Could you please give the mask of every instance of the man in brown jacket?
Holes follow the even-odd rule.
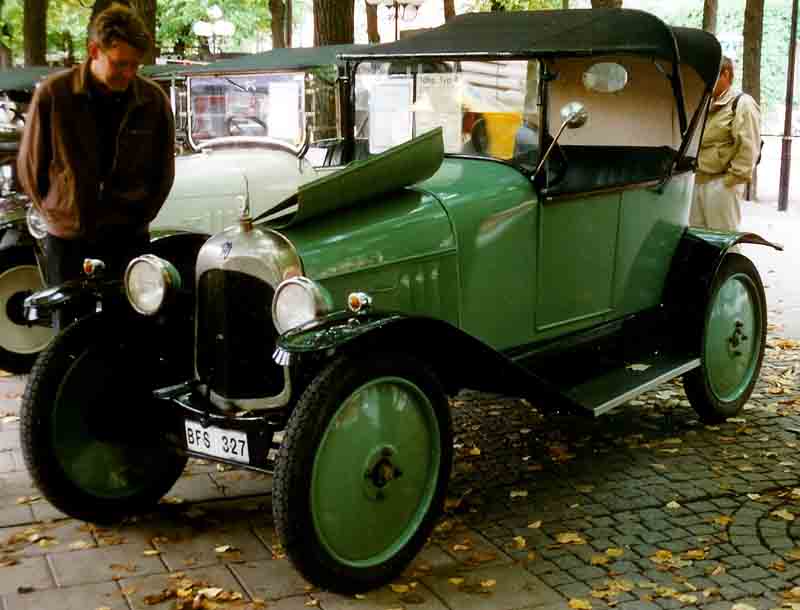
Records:
[[[735,92],[732,87],[734,70],[732,60],[725,56],[713,94],[702,142],[700,147],[692,207],[689,221],[691,225],[720,230],[737,231],[741,218],[741,200],[745,184],[750,182],[760,151],[760,108],[750,95]]]
[[[57,285],[80,275],[84,258],[99,258],[105,262],[109,271],[120,273],[130,259],[147,250],[149,243],[149,223],[156,216],[168,195],[174,179],[174,123],[169,101],[157,84],[136,74],[142,58],[152,42],[142,20],[129,9],[116,3],[99,14],[90,25],[87,62],[51,76],[38,87],[31,104],[20,149],[18,164],[21,184],[46,222],[48,234],[44,241],[48,285]]]

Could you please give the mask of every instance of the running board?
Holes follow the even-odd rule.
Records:
[[[653,389],[661,384],[696,368],[701,364],[700,358],[694,357],[663,355],[659,357],[648,358],[644,361],[611,370],[605,374],[575,386],[566,392],[566,395],[596,417],[606,413],[645,392]]]

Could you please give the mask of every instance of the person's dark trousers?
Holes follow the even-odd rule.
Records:
[[[69,280],[79,279],[83,274],[83,262],[85,258],[101,259],[106,265],[105,276],[114,279],[121,279],[128,262],[133,258],[149,251],[150,243],[149,232],[144,232],[128,235],[118,232],[107,232],[94,240],[76,239],[64,239],[48,234],[44,239],[43,247],[45,258],[45,277],[49,287],[58,286]],[[53,313],[53,327],[60,332],[79,317],[88,313],[77,311],[73,307],[66,306]]]

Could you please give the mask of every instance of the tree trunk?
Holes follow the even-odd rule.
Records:
[[[0,42],[0,70],[10,70],[13,66],[13,59],[11,49],[2,42]]]
[[[48,0],[24,0],[23,11],[24,56],[26,66],[46,65],[46,29]]]
[[[153,39],[153,47],[145,56],[142,63],[146,64],[150,64],[154,63],[155,57],[159,55],[159,48],[156,39],[156,20],[157,0],[133,0],[133,4],[134,8],[144,22]]]
[[[285,32],[286,30],[285,42],[287,47],[292,47],[292,33],[293,27],[292,4],[292,0],[286,0],[285,21],[286,27]]]
[[[65,57],[65,61],[64,62],[65,66],[70,66],[74,65],[75,61],[74,48],[74,43],[72,35],[69,31],[63,31],[63,41]]]
[[[366,14],[368,41],[371,43],[380,43],[380,38],[378,24],[378,7],[369,3],[365,0]]]
[[[313,0],[314,20],[314,46],[322,46],[340,44],[352,44],[354,40],[354,0]]]
[[[761,89],[760,72],[762,49],[764,8],[764,0],[747,0],[746,4],[743,29],[743,46],[742,79],[741,90],[752,96],[757,103],[761,103]],[[757,199],[757,173],[754,172],[753,180],[749,186],[747,195],[747,199]]]
[[[271,15],[271,28],[273,48],[286,48],[285,33],[285,25],[284,21],[285,13],[285,6],[282,0],[269,0],[269,8]]]
[[[455,0],[443,0],[444,10],[444,16],[445,22],[452,18],[456,15],[455,6]]]
[[[717,18],[718,0],[704,0],[703,22],[702,29],[715,35],[717,26]]]
[[[498,0],[492,0],[490,8],[490,11],[495,12],[501,12],[506,10],[504,5]]]
[[[591,0],[592,8],[622,8],[623,0]]]

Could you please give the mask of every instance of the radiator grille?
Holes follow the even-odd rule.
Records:
[[[249,275],[234,271],[208,270],[201,276],[198,285],[197,335],[196,340],[196,365],[199,378],[218,394],[229,399],[258,398],[277,395],[284,387],[283,369],[270,358],[275,348],[277,333],[271,318],[271,307],[274,291],[268,283]]]

